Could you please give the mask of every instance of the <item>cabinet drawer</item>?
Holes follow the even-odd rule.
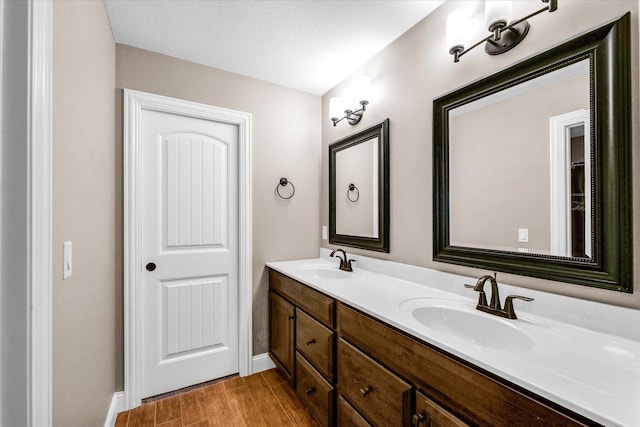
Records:
[[[509,427],[521,426],[525,427],[551,425],[556,426],[591,425],[590,421],[565,409],[543,400],[538,395],[534,398],[507,383],[502,383],[490,376],[450,357],[446,354],[395,330],[341,303],[338,308],[339,334],[400,375],[422,390],[428,390],[430,396],[441,405],[469,423],[482,426],[487,425]]]
[[[328,383],[322,377],[304,358],[300,353],[296,353],[296,392],[305,405],[309,410],[317,421],[323,426],[328,426],[333,425],[334,411],[334,388]]]
[[[334,332],[318,322],[297,307],[296,312],[296,346],[299,352],[303,354],[310,363],[331,382],[333,378],[333,364]]]
[[[342,339],[338,339],[338,390],[352,405],[360,411],[369,422],[375,426],[398,426],[409,425],[409,412],[412,386],[404,381],[363,353]]]
[[[460,420],[420,392],[416,392],[416,409],[415,414],[412,419],[414,425],[422,427],[468,427],[468,425]]]
[[[370,425],[341,395],[338,398],[338,421],[337,423],[338,427],[368,427],[372,426]]]
[[[271,269],[269,273],[270,281],[270,287],[286,298],[312,315],[324,324],[330,327],[334,327],[335,309],[335,301],[331,298],[304,285],[284,275]]]

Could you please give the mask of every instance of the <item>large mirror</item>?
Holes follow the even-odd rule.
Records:
[[[629,14],[488,77],[478,80],[434,100],[434,260],[630,292],[632,288],[630,163],[629,18]]]
[[[329,186],[330,228],[329,243],[385,252],[389,252],[389,188],[388,137],[389,119],[383,122],[329,145],[329,163],[330,181]]]

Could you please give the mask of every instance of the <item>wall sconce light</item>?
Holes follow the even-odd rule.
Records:
[[[490,55],[498,55],[508,51],[520,43],[527,36],[530,26],[526,20],[545,11],[554,12],[557,8],[557,0],[540,0],[547,4],[545,7],[517,20],[511,21],[512,1],[497,0],[499,1],[485,1],[485,26],[491,34],[469,47],[465,48],[466,43],[465,28],[468,24],[468,18],[463,11],[453,12],[447,19],[447,26],[446,30],[449,53],[454,56],[454,62],[459,62],[460,57],[485,42],[485,52]]]
[[[361,76],[356,79],[354,86],[345,88],[341,97],[332,97],[330,100],[330,115],[334,128],[338,122],[346,119],[350,125],[354,125],[360,122],[366,107],[369,103],[368,99],[371,91],[371,79],[367,76]]]

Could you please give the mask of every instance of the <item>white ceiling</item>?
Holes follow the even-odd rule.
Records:
[[[400,0],[252,0],[104,0],[116,42],[203,64],[319,95],[323,95],[378,52],[426,16],[444,1],[430,0],[408,1]]]

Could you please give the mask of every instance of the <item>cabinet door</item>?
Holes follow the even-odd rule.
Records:
[[[279,368],[283,371],[291,384],[293,382],[294,352],[294,319],[295,307],[278,295],[273,292],[269,292],[269,307],[270,327],[269,332],[270,352]]]
[[[416,427],[465,427],[468,425],[463,422],[440,406],[424,395],[420,392],[416,392],[416,412],[412,419],[412,425]]]

